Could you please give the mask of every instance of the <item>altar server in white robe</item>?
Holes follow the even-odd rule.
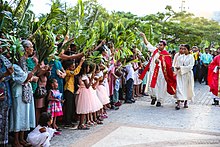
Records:
[[[176,93],[177,103],[176,110],[179,110],[180,108],[180,101],[184,101],[184,108],[188,108],[187,100],[193,100],[194,94],[194,82],[193,69],[192,71],[194,64],[194,58],[192,54],[190,54],[190,46],[186,44],[187,45],[183,45],[182,50],[183,48],[184,54],[179,56],[177,59],[177,63],[175,68],[177,75],[177,88]]]

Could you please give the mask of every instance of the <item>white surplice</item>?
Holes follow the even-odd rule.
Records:
[[[177,85],[176,96],[177,100],[193,100],[194,94],[194,82],[193,69],[192,71],[195,62],[194,59],[193,55],[189,54],[187,55],[181,55],[177,58],[177,62],[176,67],[181,67],[179,68],[181,69],[176,71],[177,75]]]
[[[150,76],[149,81],[149,85],[148,85],[149,90],[149,94],[154,97],[156,97],[159,102],[163,101],[163,99],[171,96],[171,95],[167,93],[167,83],[166,81],[162,70],[161,61],[159,60],[159,70],[156,84],[155,88],[151,88],[150,86],[152,79],[152,75],[153,77],[154,70],[156,66],[155,61],[157,59],[159,59],[159,54],[160,51],[158,51],[158,53],[156,53],[152,59],[151,64],[150,62],[149,78]],[[152,52],[153,53],[156,49],[156,47],[153,47],[149,42],[147,45],[148,51]]]

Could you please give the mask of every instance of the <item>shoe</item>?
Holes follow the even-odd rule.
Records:
[[[135,99],[131,99],[132,103],[135,103],[136,100]]]
[[[144,93],[141,94],[144,96],[150,96],[148,94]]]
[[[188,108],[188,105],[184,105],[184,108]]]
[[[130,104],[134,103],[130,100],[126,100],[125,103]]]
[[[156,107],[161,107],[161,102],[157,102]]]
[[[152,98],[151,105],[155,105],[157,99],[156,98]]]
[[[103,122],[98,120],[96,120],[96,123],[99,125],[103,125]]]
[[[180,110],[180,106],[177,105],[175,108],[176,110]]]
[[[87,130],[91,129],[84,124],[78,126],[78,130]]]
[[[59,128],[57,128],[56,131],[60,132],[63,131]]]
[[[122,103],[118,101],[118,102],[114,104],[114,105],[118,107],[122,105]]]
[[[213,101],[214,99],[214,103],[211,105],[219,105],[219,101],[214,98]]]
[[[76,130],[74,129],[77,129],[77,125],[65,125],[64,128]]]
[[[54,132],[55,135],[61,135],[62,133],[58,131]]]
[[[93,122],[89,121],[85,124],[90,127],[95,125]]]
[[[113,110],[118,110],[119,108],[119,107],[112,105],[111,108]]]

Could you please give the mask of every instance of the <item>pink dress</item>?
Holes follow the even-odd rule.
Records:
[[[86,114],[95,112],[99,110],[103,107],[102,103],[101,103],[96,94],[96,92],[91,86],[87,89],[83,81],[83,80],[87,80],[89,83],[89,80],[87,76],[85,74],[80,80],[79,78],[79,83],[80,85],[78,90],[78,94],[79,94],[77,102],[76,109],[77,114]]]
[[[106,88],[105,88],[103,83],[99,83],[99,85],[97,87],[96,92],[99,99],[103,105],[105,105],[109,103],[110,103],[110,101]],[[102,76],[103,78],[103,72],[101,71],[102,72],[98,73],[97,77],[101,77]]]
[[[55,101],[49,101],[47,111],[49,113],[53,116],[51,117],[55,117],[62,116],[63,114],[61,102]],[[59,92],[59,90],[51,90],[50,92],[52,93],[52,97],[56,99],[61,99],[62,93]]]

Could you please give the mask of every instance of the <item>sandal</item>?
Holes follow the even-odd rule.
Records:
[[[98,125],[102,125],[104,123],[98,120],[96,120],[96,122]]]
[[[85,124],[89,126],[94,126],[94,123],[90,121],[89,121]]]
[[[78,130],[87,130],[91,129],[84,124],[78,126]]]
[[[98,116],[97,120],[98,119],[99,121],[103,121],[105,120],[100,117],[102,116]]]

